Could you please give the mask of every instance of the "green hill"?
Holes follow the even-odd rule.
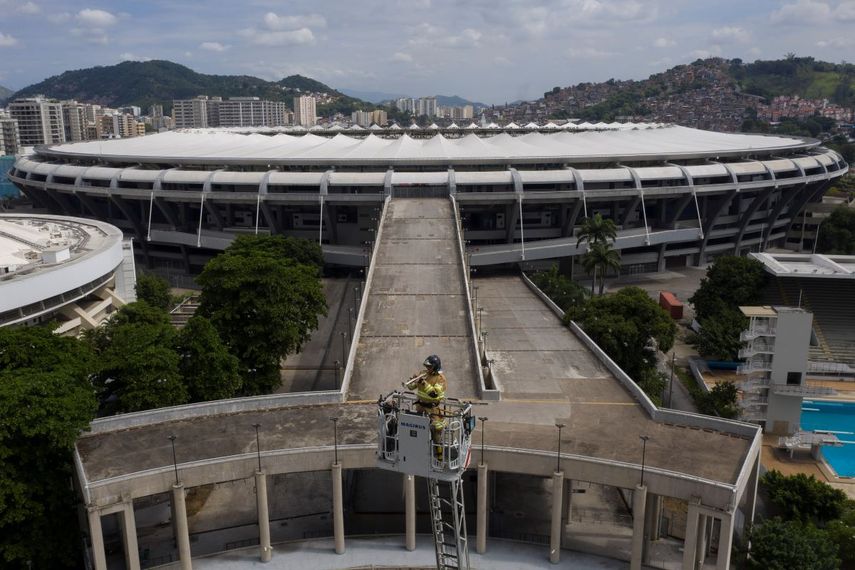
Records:
[[[14,91],[8,88],[1,85],[0,86],[0,103],[1,103],[8,98],[14,93]]]
[[[307,92],[322,92],[330,94],[344,108],[363,106],[360,101],[345,96],[323,83],[297,75],[288,77],[278,82],[269,82],[256,77],[244,75],[211,75],[198,73],[184,66],[166,60],[154,60],[145,62],[126,61],[112,66],[102,66],[65,72],[24,88],[17,92],[16,96],[29,96],[40,94],[59,99],[72,99],[112,106],[138,105],[144,109],[153,104],[162,104],[169,110],[173,99],[191,98],[201,94],[226,97],[255,96],[264,99],[287,101],[290,106],[293,96]]]
[[[782,60],[755,61],[744,65],[740,60],[730,60],[730,73],[743,92],[758,95],[768,99],[780,95],[797,95],[804,98],[817,99],[827,98],[833,103],[849,107],[855,107],[855,65],[846,63],[838,64],[818,61],[811,57],[797,57],[791,56]]]

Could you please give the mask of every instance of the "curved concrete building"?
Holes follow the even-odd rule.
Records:
[[[110,312],[135,299],[135,278],[132,245],[124,241],[121,230],[106,223],[78,218],[25,214],[2,214],[0,218],[0,326],[32,324],[54,320],[58,322],[57,334],[70,334],[97,326]]]
[[[236,233],[273,232],[321,240],[330,264],[364,265],[363,244],[372,240],[373,219],[385,196],[456,196],[474,265],[510,263],[577,256],[573,233],[584,218],[598,212],[616,221],[619,228],[617,243],[626,271],[639,272],[708,262],[716,254],[747,251],[781,243],[796,214],[849,168],[839,155],[811,140],[778,136],[715,133],[676,126],[600,124],[567,128],[459,129],[313,130],[306,132],[255,129],[178,131],[131,139],[38,147],[34,154],[18,159],[8,176],[32,201],[57,213],[94,217],[117,225],[137,238],[138,250],[151,264],[174,263],[197,269],[216,250],[224,248]]]

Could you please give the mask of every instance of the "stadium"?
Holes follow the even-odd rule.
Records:
[[[505,543],[528,544],[534,565],[582,551],[630,562],[630,568],[730,568],[733,541],[754,518],[762,436],[757,425],[659,408],[575,323],[564,327],[563,313],[524,276],[502,274],[471,279],[471,266],[502,266],[578,256],[575,234],[583,219],[597,213],[616,220],[625,273],[703,264],[716,255],[758,249],[783,241],[795,214],[849,168],[838,154],[802,138],[714,133],[673,126],[612,124],[563,129],[557,127],[293,131],[267,130],[170,132],[141,138],[42,147],[17,160],[9,176],[35,204],[56,212],[108,221],[136,238],[138,252],[150,266],[177,265],[192,272],[240,233],[280,233],[321,241],[327,264],[365,268],[364,283],[344,295],[356,310],[342,333],[342,369],[333,389],[201,403],[97,419],[75,445],[76,484],[86,508],[88,556],[93,567],[211,566],[226,550],[234,564],[279,558],[304,561],[294,552],[309,541],[321,557],[313,563],[324,568],[355,568],[354,559],[334,555],[367,547],[371,564],[382,565],[393,553],[414,550],[418,535],[432,533],[423,480],[377,469],[377,396],[396,388],[426,354],[440,353],[455,397],[478,404],[479,421],[463,491],[475,566],[494,567]]]
[[[840,156],[813,140],[775,136],[718,133],[658,124],[568,124],[568,128],[546,127],[387,129],[251,129],[179,131],[131,139],[42,147],[16,161],[9,178],[37,205],[56,213],[96,218],[114,224],[136,238],[137,251],[151,268],[163,264],[194,272],[238,233],[280,233],[322,241],[328,264],[364,266],[364,244],[373,241],[378,209],[386,196],[455,196],[473,265],[491,265],[573,257],[581,253],[572,237],[584,218],[598,212],[619,224],[615,247],[621,250],[624,273],[646,272],[690,265],[703,265],[717,254],[756,251],[782,243],[795,215],[849,168]]]

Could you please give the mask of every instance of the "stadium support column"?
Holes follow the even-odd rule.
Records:
[[[637,485],[633,492],[633,531],[631,545],[631,553],[630,570],[641,570],[642,566],[642,560],[645,548],[645,527],[647,496],[647,486]]]
[[[718,544],[718,549],[716,567],[717,570],[729,570],[732,546],[733,534],[733,525],[734,513],[726,513],[720,517],[720,530]]]
[[[488,465],[485,463],[479,463],[478,467],[477,490],[476,546],[476,553],[481,554],[486,553],[487,521],[487,515],[488,509],[487,505],[488,499]]]
[[[184,487],[182,483],[177,483],[172,487],[173,502],[174,524],[177,544],[179,553],[180,565],[181,570],[192,570],[192,565],[187,516]]]
[[[265,472],[258,470],[255,474],[256,489],[257,509],[259,533],[260,558],[262,562],[267,562],[271,560],[272,556],[272,551],[270,533],[266,476]]]
[[[549,559],[552,564],[560,563],[561,539],[563,530],[562,523],[564,496],[563,488],[564,480],[564,472],[554,472],[552,479],[552,501],[551,522],[550,545],[550,554]]]
[[[345,549],[344,529],[343,520],[343,501],[342,478],[342,467],[341,463],[333,463],[332,468],[333,500],[333,525],[335,549],[336,554],[345,554]]]
[[[120,518],[120,525],[122,530],[123,542],[126,560],[126,567],[130,570],[140,570],[140,563],[133,500],[129,500],[123,503]]]
[[[90,535],[91,549],[91,558],[95,570],[106,570],[106,556],[103,537],[100,510],[96,507],[88,507],[88,518]]]
[[[706,556],[708,545],[707,536],[708,538],[708,528],[712,520],[710,516],[701,514],[698,520],[697,537],[695,562],[697,568],[703,568]]]
[[[688,506],[687,521],[685,533],[682,570],[695,570],[695,564],[700,513],[698,502],[690,502]]]
[[[415,489],[415,477],[412,475],[404,475],[405,517],[406,550],[410,551],[414,551],[416,547],[416,512]]]

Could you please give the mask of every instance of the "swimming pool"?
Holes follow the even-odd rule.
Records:
[[[833,432],[845,444],[840,447],[822,447],[822,455],[840,477],[855,477],[855,402],[837,402],[804,400],[802,404],[801,424],[802,430],[823,430]]]

